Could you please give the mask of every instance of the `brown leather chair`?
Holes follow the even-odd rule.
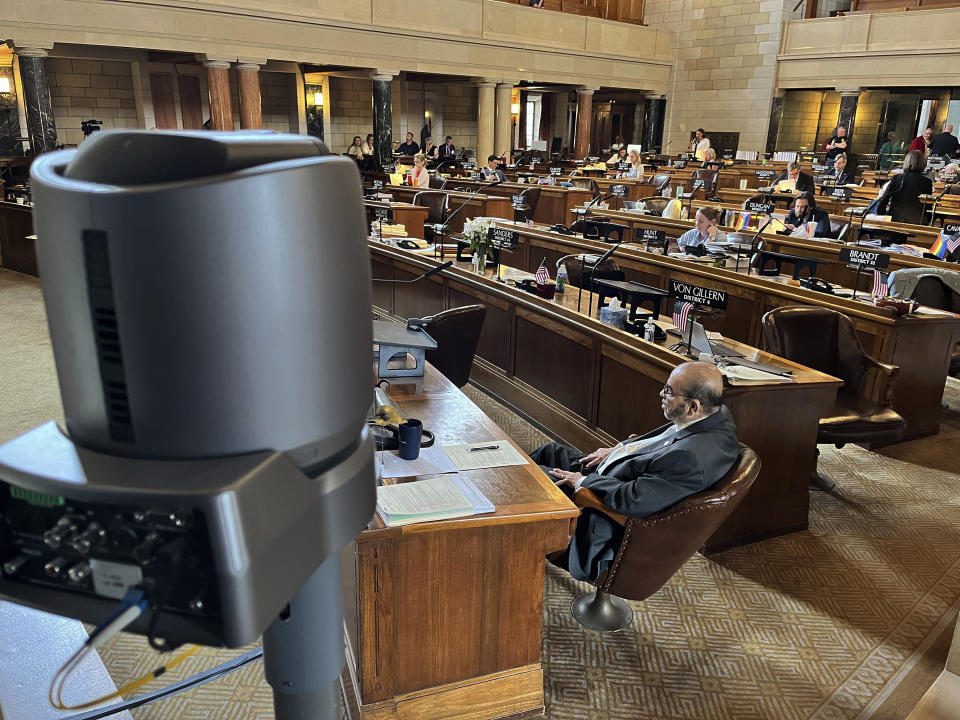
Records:
[[[532,187],[526,189],[519,194],[523,201],[514,207],[514,221],[524,222],[534,217],[541,193],[541,187]]]
[[[749,203],[764,203],[768,201],[768,196],[761,193],[752,195],[744,200],[741,206],[742,209],[746,209]]]
[[[444,192],[427,190],[418,192],[414,195],[412,202],[413,205],[428,207],[428,213],[427,218],[424,224],[424,239],[429,242],[433,242],[434,236],[433,225],[444,223],[448,212],[449,195]]]
[[[443,189],[447,181],[447,178],[442,178],[436,175],[431,175],[429,181],[429,188],[438,190]]]
[[[588,628],[603,631],[615,631],[627,627],[632,620],[633,611],[623,598],[631,600],[644,600],[662,587],[707,540],[741,502],[759,473],[761,463],[755,451],[742,444],[738,460],[722,479],[711,488],[692,495],[653,515],[642,517],[628,517],[610,510],[588,488],[581,488],[574,494],[574,502],[581,507],[588,507],[600,512],[624,528],[624,535],[610,569],[595,581],[596,589],[577,598],[571,603],[571,611],[576,620]]]
[[[709,168],[696,169],[692,177],[693,180],[701,180],[705,182],[703,188],[706,196],[708,197],[713,194],[718,174],[719,171]]]
[[[655,195],[661,193],[665,188],[669,186],[672,176],[668,174],[655,174],[650,178],[649,183],[653,186]]]
[[[486,307],[481,305],[469,305],[444,311],[428,318],[422,326],[425,332],[437,342],[437,349],[425,351],[425,359],[433,365],[458,388],[467,384],[486,313]]]
[[[646,198],[642,201],[645,205],[645,209],[647,213],[656,212],[654,213],[662,214],[666,207],[673,198],[663,197],[649,197],[651,198]]]
[[[880,362],[864,352],[851,320],[845,315],[830,309],[813,307],[780,307],[767,313],[762,317],[764,350],[843,380],[843,386],[838,390],[835,407],[819,421],[817,443],[833,443],[839,448],[848,443],[890,443],[902,439],[905,429],[905,420],[891,408],[896,377],[900,371],[898,366]],[[870,370],[880,373],[884,382],[879,402],[864,395]],[[833,481],[818,472],[812,480],[817,485],[830,490],[834,487]]]

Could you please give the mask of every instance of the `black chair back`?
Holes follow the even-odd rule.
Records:
[[[416,193],[413,198],[412,205],[428,207],[427,223],[431,224],[438,224],[444,222],[447,214],[449,197],[447,193],[443,192],[426,190]]]
[[[423,328],[437,343],[437,349],[425,351],[425,359],[432,364],[457,387],[462,387],[467,384],[486,314],[486,307],[481,305],[471,305],[447,310],[428,318]]]

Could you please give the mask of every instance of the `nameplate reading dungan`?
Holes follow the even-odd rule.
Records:
[[[627,187],[622,184],[618,184],[610,186],[610,191],[612,195],[618,197],[622,197],[627,195]]]
[[[751,201],[746,203],[746,210],[754,214],[765,215],[769,215],[773,213],[775,209],[775,204],[758,201]]]
[[[519,244],[519,232],[507,228],[497,227],[495,226],[488,229],[488,233],[489,241],[497,247],[511,247]]]
[[[756,170],[755,175],[758,180],[770,180],[774,178],[777,174],[777,170]]]
[[[845,247],[840,249],[839,261],[855,265],[862,269],[884,269],[889,265],[890,256],[880,252],[852,247]]]
[[[699,286],[676,280],[670,279],[669,297],[699,305],[722,310],[727,308],[728,300],[728,294],[721,290]]]
[[[666,232],[662,230],[658,230],[647,228],[636,228],[635,233],[635,237],[638,242],[655,245],[663,245],[666,241]]]

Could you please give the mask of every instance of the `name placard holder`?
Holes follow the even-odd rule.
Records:
[[[856,270],[853,292],[853,299],[856,299],[857,287],[859,283],[859,276],[862,270],[882,270],[888,267],[890,259],[890,255],[876,251],[854,247],[844,247],[840,249],[839,260],[854,266]]]
[[[687,164],[687,160],[679,160],[674,162],[672,167],[676,169],[682,169],[686,168]]]
[[[519,232],[510,229],[495,226],[488,229],[488,236],[491,244],[500,249],[514,247],[519,243]]]
[[[373,212],[374,218],[380,223],[392,223],[394,217],[392,208],[388,207],[374,207]]]
[[[666,232],[662,230],[658,230],[650,228],[636,228],[635,233],[635,241],[644,243],[649,248],[650,246],[657,247],[661,247],[666,251],[667,245]]]
[[[558,167],[548,167],[548,171],[551,176],[561,176],[564,168]]]
[[[958,233],[960,233],[960,223],[944,223],[943,230],[945,235],[949,237]]]
[[[617,162],[617,171],[623,172],[631,170],[631,163],[627,162]]]
[[[668,297],[697,305],[719,310],[726,310],[728,303],[728,293],[718,289],[695,285],[686,282],[670,279]]]
[[[621,184],[611,185],[610,190],[611,194],[617,197],[623,197],[627,195],[627,189],[626,185]]]
[[[844,187],[835,187],[830,190],[829,196],[831,199],[838,200],[845,202],[849,202],[853,189]]]
[[[755,201],[747,202],[745,209],[753,214],[762,215],[771,215],[775,209],[775,205],[772,203],[768,203]]]
[[[384,181],[381,179],[374,179],[372,182],[372,188],[375,190],[381,190],[384,186]]]

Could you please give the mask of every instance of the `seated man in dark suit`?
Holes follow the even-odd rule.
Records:
[[[801,171],[798,162],[794,160],[787,163],[786,172],[778,177],[771,185],[776,189],[786,189],[792,183],[794,192],[815,191],[815,186],[812,176]],[[782,183],[784,187],[778,187]]]
[[[790,211],[784,221],[786,231],[791,232],[795,230],[804,223],[811,222],[816,223],[815,237],[831,237],[831,227],[829,215],[824,211],[816,206],[814,195],[810,192],[803,192],[798,194]]]
[[[609,448],[600,448],[586,456],[560,443],[548,443],[530,455],[569,495],[581,487],[590,488],[606,506],[618,513],[638,517],[654,514],[717,483],[735,464],[740,450],[735,425],[730,412],[722,403],[722,375],[712,364],[699,362],[686,362],[674,369],[660,394],[662,410],[669,423],[639,437],[633,437]],[[623,529],[601,514],[586,508],[579,520],[569,548],[567,568],[574,578],[593,581],[609,569],[621,541]]]

